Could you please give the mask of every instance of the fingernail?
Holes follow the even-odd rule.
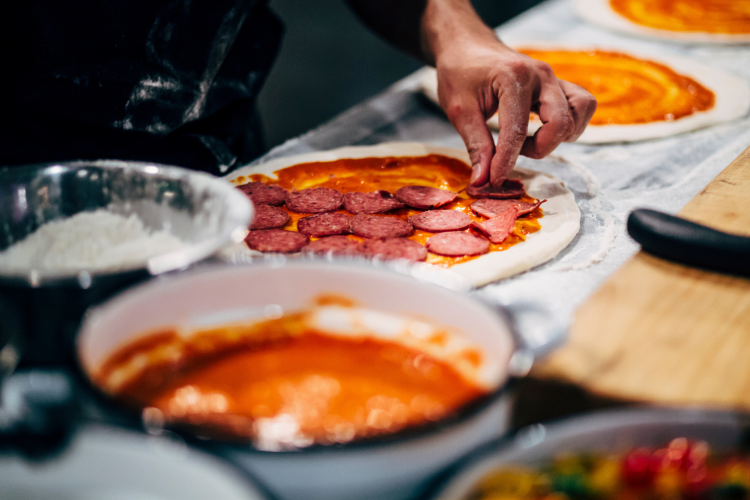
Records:
[[[473,184],[478,180],[480,173],[480,168],[481,170],[480,164],[474,164],[472,168],[472,174],[470,179],[470,183]]]

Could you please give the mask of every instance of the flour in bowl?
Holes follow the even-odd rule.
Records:
[[[91,212],[82,212],[66,219],[48,222],[21,241],[0,252],[0,269],[26,269],[33,268],[41,270],[83,270],[122,269],[146,263],[149,258],[180,249],[184,246],[183,242],[166,230],[153,231],[146,227],[141,219],[135,213],[127,217],[102,209]]]

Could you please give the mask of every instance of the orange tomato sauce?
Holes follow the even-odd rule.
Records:
[[[473,220],[480,221],[487,219],[473,213],[469,207],[476,199],[469,197],[464,190],[471,176],[471,168],[460,160],[440,155],[429,155],[420,157],[394,157],[350,159],[299,164],[276,171],[278,181],[262,174],[238,177],[232,181],[239,185],[252,181],[261,181],[268,184],[277,184],[287,189],[303,189],[321,186],[339,190],[344,193],[353,191],[370,192],[385,190],[393,193],[404,185],[422,185],[459,192],[457,199],[440,209],[456,209],[468,214]],[[525,240],[527,235],[539,231],[542,225],[537,220],[543,217],[543,209],[539,209],[518,219],[510,236],[501,244],[490,244],[490,252],[505,250]],[[447,257],[429,253],[425,262],[443,267],[447,267],[478,258],[475,256]],[[409,216],[423,212],[406,207],[383,215],[397,217],[406,220]],[[298,214],[281,207],[290,214],[290,221],[284,229],[297,231],[297,220],[311,214]],[[424,245],[434,233],[416,230],[409,238]],[[535,198],[525,195],[520,201],[537,202]],[[470,228],[464,231],[483,237],[478,231]],[[363,239],[350,234],[351,239],[359,240]],[[342,208],[341,213],[352,215]]]
[[[545,51],[520,49],[523,54],[550,64],[557,77],[581,86],[595,96],[598,102],[598,107],[591,120],[592,125],[617,125],[640,124],[675,120],[699,112],[711,109],[716,101],[714,93],[691,78],[681,75],[664,65],[615,52],[597,51]]]
[[[750,3],[746,0],[610,0],[610,4],[613,10],[627,19],[637,24],[651,28],[679,32],[697,32],[719,34],[750,34]]]
[[[96,378],[98,384],[121,401],[139,408],[149,407],[158,409],[166,422],[187,427],[207,437],[232,440],[253,440],[268,448],[268,442],[290,446],[340,443],[392,433],[439,419],[472,400],[487,394],[486,390],[464,379],[450,364],[398,343],[371,338],[336,337],[304,327],[303,312],[246,326],[225,327],[199,333],[186,340],[173,331],[156,332],[121,348],[104,363]],[[466,360],[476,360],[480,353],[466,352]]]

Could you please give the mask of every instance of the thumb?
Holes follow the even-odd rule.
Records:
[[[459,106],[453,106],[447,112],[449,119],[463,140],[469,154],[472,167],[471,185],[478,186],[486,184],[490,178],[490,164],[495,152],[495,147],[492,135],[487,126],[484,114],[478,107],[466,108]]]

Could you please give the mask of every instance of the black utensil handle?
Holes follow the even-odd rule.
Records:
[[[628,233],[649,253],[680,263],[742,276],[750,276],[750,238],[726,233],[668,214],[648,209],[637,209],[630,214],[627,224]]]

